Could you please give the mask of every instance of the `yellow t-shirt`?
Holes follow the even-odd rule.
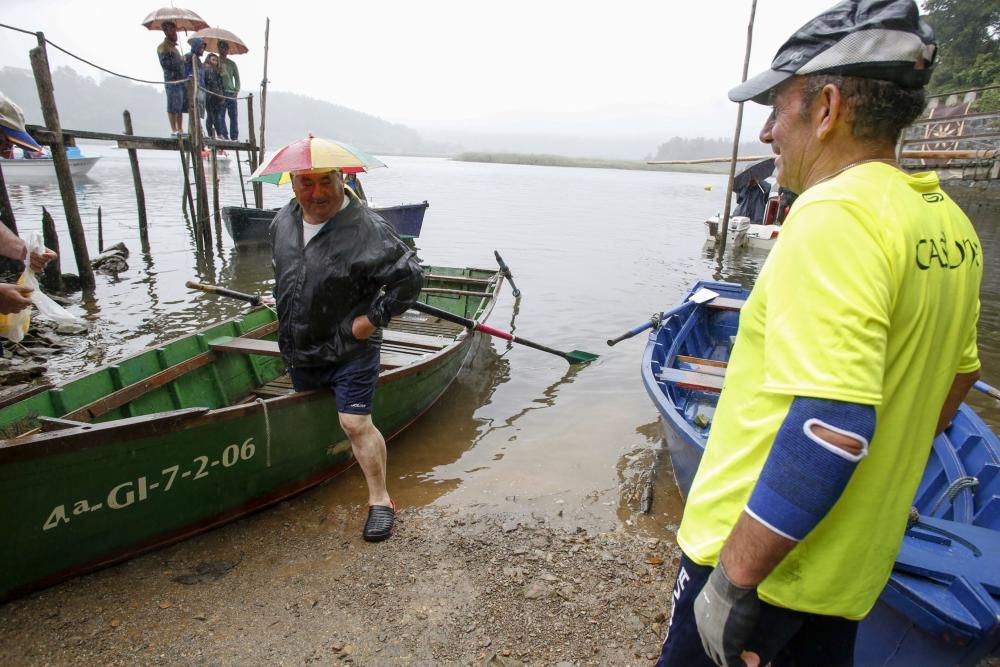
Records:
[[[909,176],[884,163],[866,163],[809,189],[797,200],[742,312],[737,336],[707,447],[692,485],[677,539],[683,551],[701,565],[714,565],[724,543],[747,502],[794,396],[832,399],[876,406],[877,424],[867,457],[860,462],[841,498],[817,527],[799,543],[757,589],[762,600],[786,608],[859,620],[869,612],[888,579],[905,529],[909,510],[929,454],[939,414],[955,375],[979,369],[976,339],[982,260],[979,240],[968,218],[940,188],[934,172]]]

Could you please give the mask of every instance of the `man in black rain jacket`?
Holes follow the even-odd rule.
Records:
[[[414,302],[422,286],[422,272],[413,252],[378,215],[358,200],[346,197],[341,173],[332,169],[293,173],[292,184],[296,197],[279,212],[271,226],[276,306],[279,319],[279,347],[297,391],[327,387],[335,393],[340,424],[351,443],[354,454],[366,478],[369,492],[369,513],[362,536],[370,542],[389,538],[394,522],[395,506],[386,489],[386,442],[371,420],[372,401],[379,372],[381,330],[391,318],[404,312]]]

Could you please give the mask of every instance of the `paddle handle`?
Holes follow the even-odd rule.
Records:
[[[245,293],[213,285],[199,283],[192,281],[188,281],[184,284],[190,289],[199,290],[208,293],[240,300],[245,301],[253,305],[261,305],[263,302],[260,296]]]
[[[1000,390],[999,390],[984,382],[980,380],[975,382],[974,387],[978,390],[982,392],[995,399],[1000,400]]]
[[[653,327],[657,326],[668,318],[694,306],[697,303],[693,301],[687,301],[665,312],[654,314],[648,321],[636,326],[628,331],[617,337],[606,341],[608,346],[612,346],[624,340],[628,339]]]
[[[476,330],[506,340],[552,354],[564,358],[572,363],[576,362],[565,353],[525,339],[517,337],[509,333],[489,326],[421,302],[416,302],[410,307],[415,310],[441,318],[461,325],[471,330]]]
[[[518,299],[521,295],[521,291],[516,287],[510,270],[502,258],[497,250],[494,250],[494,254],[502,275],[507,279],[511,286],[514,297]]]

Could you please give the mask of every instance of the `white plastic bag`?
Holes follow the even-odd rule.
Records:
[[[36,277],[27,266],[23,275],[27,276],[25,284],[33,288],[31,298],[34,305],[39,310],[39,316],[51,320],[60,326],[71,325],[78,327],[85,327],[87,323],[82,319],[72,314],[40,290]],[[41,234],[33,231],[28,241],[28,257],[26,261],[30,264],[30,255],[34,253],[43,253],[45,249]]]

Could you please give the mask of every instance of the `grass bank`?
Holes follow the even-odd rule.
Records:
[[[456,161],[565,167],[638,170],[701,173],[728,173],[729,163],[717,163],[690,165],[650,165],[644,161],[578,158],[557,155],[477,152],[465,152],[451,158]]]

